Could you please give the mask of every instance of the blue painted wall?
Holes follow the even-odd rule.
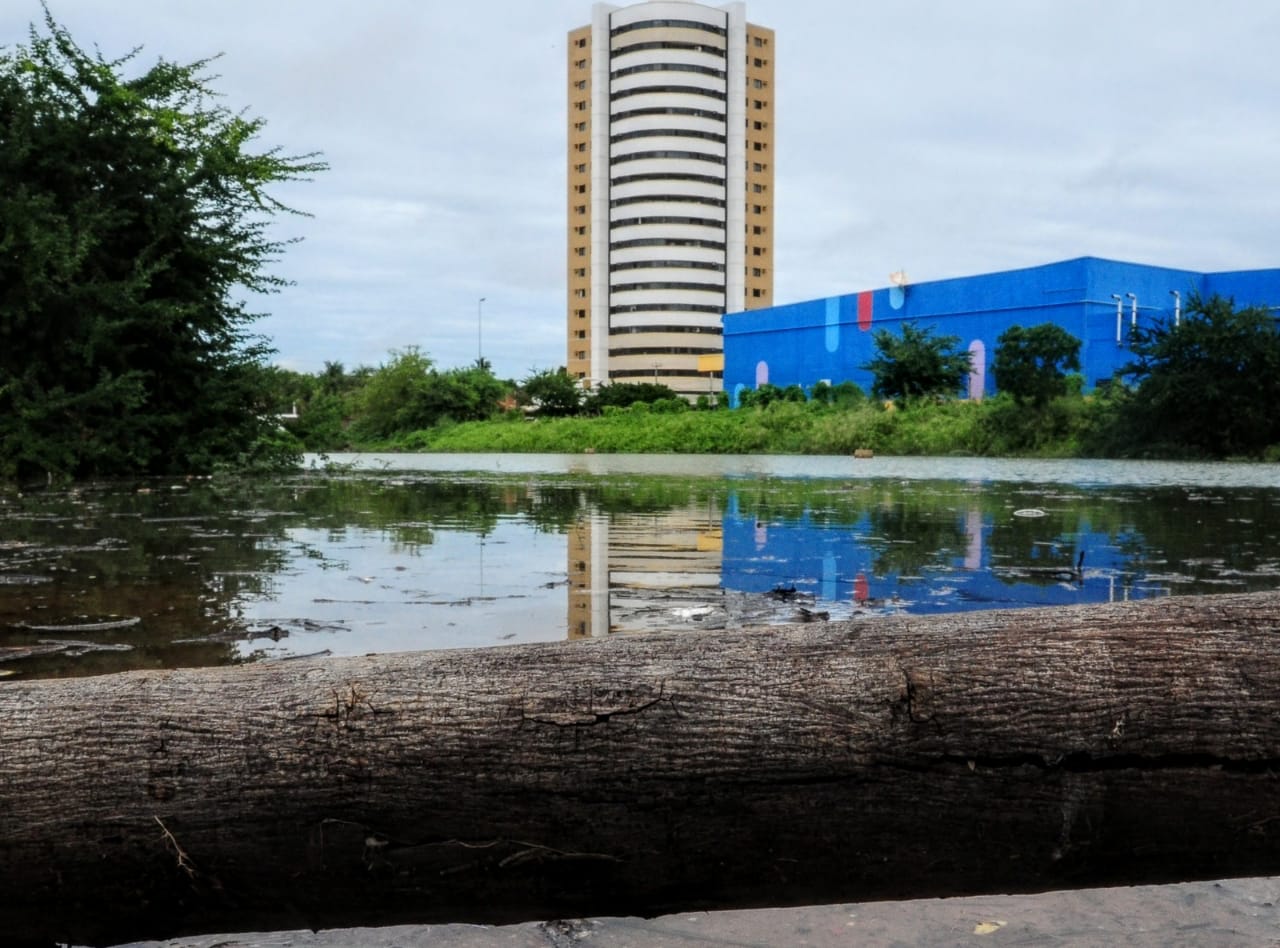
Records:
[[[1142,325],[1173,318],[1176,290],[1185,304],[1191,292],[1232,297],[1237,305],[1280,305],[1280,269],[1209,274],[1085,257],[1039,267],[880,289],[724,316],[725,387],[736,406],[738,393],[768,382],[783,388],[796,383],[807,389],[822,379],[834,384],[850,379],[868,392],[874,378],[862,366],[876,356],[872,333],[881,328],[897,334],[904,320],[933,330],[936,335],[954,335],[975,355],[969,395],[976,398],[996,391],[989,371],[999,336],[1013,325],[1031,326],[1052,321],[1081,340],[1081,362],[1087,389],[1107,380],[1133,357],[1126,343],[1136,297],[1136,319]],[[1112,294],[1120,295],[1120,325],[1117,333],[1117,303]]]

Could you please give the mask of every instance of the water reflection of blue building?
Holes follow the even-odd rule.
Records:
[[[1168,595],[1168,589],[1140,582],[1122,545],[1132,549],[1134,539],[1092,530],[1084,520],[1067,536],[1039,536],[1033,544],[1008,556],[993,556],[991,537],[996,525],[994,516],[975,509],[967,511],[937,510],[937,516],[952,518],[964,548],[914,551],[920,566],[907,572],[895,566],[894,546],[914,543],[911,537],[878,534],[869,510],[854,523],[834,523],[809,511],[793,518],[760,520],[741,511],[736,493],[729,496],[723,519],[722,585],[727,589],[762,594],[792,587],[834,615],[866,609],[897,610],[914,613],[937,613],[1009,607],[1065,605]],[[1086,553],[1084,568],[1078,576],[1071,573],[1080,550]]]

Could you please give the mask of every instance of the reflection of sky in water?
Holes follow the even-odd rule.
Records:
[[[1141,489],[886,482],[871,489],[832,482],[798,508],[787,508],[786,489],[775,484],[728,482],[720,503],[664,506],[649,512],[602,513],[588,502],[568,534],[536,528],[522,513],[500,517],[483,540],[441,508],[433,525],[405,522],[386,526],[288,527],[273,546],[288,559],[286,567],[237,600],[237,614],[253,634],[235,645],[240,656],[304,654],[324,650],[337,655],[495,645],[632,631],[751,626],[803,620],[806,612],[830,619],[869,617],[886,612],[937,613],[1013,607],[1069,605],[1280,585],[1280,566],[1269,550],[1270,527],[1244,527],[1226,547],[1253,565],[1243,573],[1214,555],[1226,539],[1203,533],[1193,514],[1240,496],[1187,491],[1160,541],[1132,529],[1131,512],[1152,499]],[[496,489],[494,483],[475,482],[476,496]],[[1087,554],[1083,570],[1072,572],[1079,551]],[[1087,508],[1110,522],[1091,522]]]
[[[1280,588],[1280,465],[1166,465],[1140,487],[1151,466],[1088,462],[981,462],[970,459],[680,459],[592,456],[531,459],[493,456],[490,473],[431,470],[294,479],[41,492],[0,500],[0,676],[94,673],[160,665],[217,664],[240,658],[490,646],[636,631],[750,627],[815,618],[1077,603]],[[42,640],[60,637],[88,640],[97,651],[64,657]],[[1038,474],[1043,480],[961,478],[982,464],[990,475]],[[675,465],[697,476],[649,477],[646,471]],[[89,628],[103,618],[134,620],[102,631]],[[1087,556],[1080,576],[1067,574],[1081,549]]]
[[[434,530],[432,542],[407,545],[384,531],[351,526],[341,531],[306,528],[291,528],[281,546],[292,554],[288,568],[273,577],[267,594],[242,601],[239,614],[256,629],[282,628],[291,638],[276,641],[265,635],[239,644],[241,655],[287,653],[326,649],[338,656],[561,639],[564,635],[566,606],[564,587],[565,537],[532,530],[520,521],[504,520],[487,536],[451,530]],[[308,624],[299,627],[299,616],[305,616]]]

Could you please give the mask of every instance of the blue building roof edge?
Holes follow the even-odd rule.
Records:
[[[1191,270],[1179,267],[1170,267],[1089,255],[1082,255],[1041,264],[988,271],[983,273],[945,277],[908,285],[919,287],[929,287],[982,277],[995,277],[1042,272],[1079,266],[1086,272],[1101,267],[1133,268],[1148,271],[1160,271],[1184,276],[1194,283],[1206,280],[1210,285],[1214,281],[1256,274],[1280,274],[1280,268],[1270,268],[1218,271]],[[773,309],[815,302],[824,299],[852,296],[864,293],[876,293],[888,290],[888,285],[861,289],[825,297],[813,297],[788,303],[780,303],[768,308]],[[724,314],[724,319],[761,312],[759,310],[741,310]]]

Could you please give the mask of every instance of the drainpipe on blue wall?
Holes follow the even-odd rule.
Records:
[[[1111,296],[1116,302],[1116,345],[1121,347],[1122,343],[1123,300],[1119,294],[1111,294]]]
[[[1137,314],[1138,303],[1136,294],[1130,292],[1125,295],[1132,301],[1131,318],[1131,330],[1130,334],[1132,339],[1133,332],[1136,332]]]
[[[1174,325],[1176,329],[1180,324],[1180,292],[1177,290],[1171,290],[1170,292],[1175,301],[1174,316]]]

